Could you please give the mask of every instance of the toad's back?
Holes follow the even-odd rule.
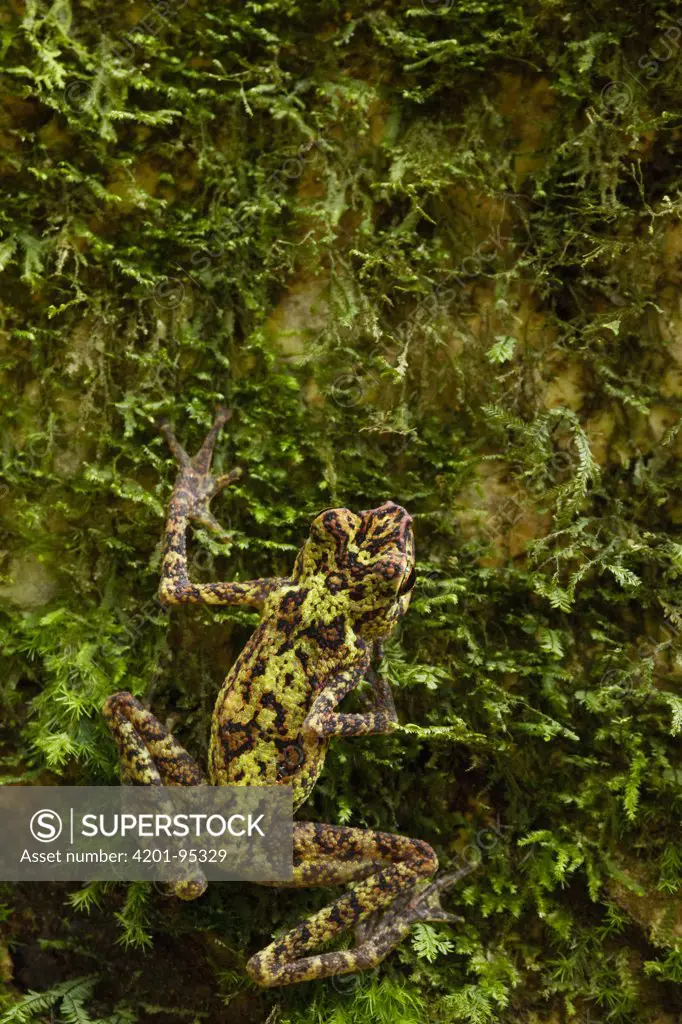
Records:
[[[225,680],[214,710],[209,760],[211,779],[214,785],[292,785],[295,808],[305,800],[317,780],[327,752],[328,740],[311,734],[302,734],[301,727],[316,696],[331,677],[362,656],[352,629],[348,628],[344,614],[326,614],[323,622],[313,614],[321,606],[315,599],[314,588],[293,585],[268,597],[260,623]],[[325,612],[331,612],[326,601]]]

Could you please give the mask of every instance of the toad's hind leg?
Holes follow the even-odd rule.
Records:
[[[189,754],[151,713],[129,692],[120,692],[109,696],[103,707],[103,712],[119,752],[122,781],[128,784],[142,786],[194,786],[209,785],[208,779]],[[200,870],[186,870],[181,880],[169,884],[169,891],[181,899],[190,900],[202,895],[207,886],[205,877]]]
[[[118,749],[123,780],[132,785],[148,785],[185,786],[208,785],[208,780],[194,760],[155,717],[130,693],[120,692],[109,696],[103,707],[103,713]]]
[[[425,882],[437,869],[436,855],[426,843],[397,835],[323,824],[296,822],[294,826],[294,877],[291,885],[301,887],[356,882],[355,886],[250,959],[246,969],[252,979],[265,986],[285,985],[359,971],[376,966],[389,954],[419,920],[460,920],[441,909],[438,894],[467,872],[445,877],[429,884]],[[349,950],[313,954],[314,950],[335,937],[354,928],[358,944]]]

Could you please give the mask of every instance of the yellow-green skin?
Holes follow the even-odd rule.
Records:
[[[238,475],[238,470],[216,480],[209,471],[215,437],[230,413],[222,409],[199,452],[190,460],[167,426],[163,430],[181,467],[170,502],[159,596],[166,603],[243,604],[261,608],[262,620],[227,677],[217,699],[212,722],[208,780],[194,760],[130,693],[113,694],[103,710],[118,746],[124,780],[146,785],[290,785],[296,808],[307,799],[321,771],[331,736],[389,732],[398,722],[387,682],[371,666],[380,653],[380,644],[407,609],[414,581],[414,549],[410,515],[391,501],[357,515],[345,508],[327,509],[314,520],[290,577],[231,583],[192,584],[188,577],[185,533],[190,521],[220,530],[209,510],[209,499]],[[294,887],[358,882],[355,887],[249,960],[246,971],[262,985],[280,985],[364,969],[380,962],[418,920],[454,920],[438,906],[439,893],[459,878],[450,875],[423,887],[438,866],[435,854],[425,842],[389,834],[299,821],[294,823]],[[340,699],[364,679],[370,680],[374,695],[374,707],[361,715],[336,712]],[[339,952],[302,956],[351,927],[356,927],[357,947]],[[175,894],[186,899],[201,895],[207,884],[199,873],[174,887]]]
[[[292,785],[295,808],[305,801],[321,772],[330,738],[313,727],[310,716],[316,698],[345,671],[360,683],[369,670],[373,639],[386,634],[409,600],[409,590],[397,595],[413,564],[410,518],[400,506],[389,504],[357,516],[345,509],[328,510],[314,521],[309,538],[299,555],[291,580],[285,580],[265,598],[261,622],[226,679],[215,706],[209,760],[211,781],[215,784]],[[322,719],[334,712],[317,709],[316,719]],[[383,727],[371,731],[387,731],[393,723],[386,720]],[[368,544],[373,543],[378,552],[370,557]],[[364,531],[364,543],[356,538],[361,527]]]

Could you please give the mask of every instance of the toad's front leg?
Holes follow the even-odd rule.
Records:
[[[322,738],[336,735],[348,737],[392,732],[398,725],[398,717],[388,681],[370,665],[367,657],[353,667],[340,672],[327,683],[315,699],[302,727],[304,732]],[[346,695],[364,680],[368,679],[373,690],[374,704],[371,710],[359,713],[338,712],[334,709]]]
[[[437,856],[425,842],[397,835],[318,823],[294,822],[294,874],[291,886],[306,887],[356,882],[355,886],[250,959],[247,965],[249,976],[264,987],[280,986],[364,970],[378,965],[419,921],[460,921],[440,907],[439,896],[472,869],[467,867],[428,884],[426,880],[437,870]],[[354,928],[358,945],[351,949],[317,954],[312,952],[331,939]]]
[[[216,478],[210,471],[212,454],[219,431],[231,415],[231,410],[219,409],[212,427],[197,453],[191,458],[184,450],[167,424],[160,427],[180,467],[169,503],[159,594],[159,600],[168,605],[200,603],[219,605],[244,605],[260,608],[268,594],[284,582],[276,577],[240,582],[224,582],[195,584],[190,581],[186,545],[186,531],[189,523],[193,522],[217,533],[224,533],[223,528],[210,511],[209,505],[212,498],[239,477],[241,470],[237,469]]]

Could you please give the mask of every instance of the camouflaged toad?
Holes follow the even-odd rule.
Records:
[[[331,738],[390,732],[398,722],[388,683],[371,665],[381,657],[381,643],[408,607],[415,579],[413,534],[410,515],[400,506],[389,501],[372,510],[354,513],[345,508],[328,509],[317,516],[298,555],[291,576],[236,583],[193,583],[189,580],[185,534],[191,521],[213,530],[222,529],[209,510],[210,499],[239,475],[238,470],[215,479],[209,469],[215,440],[230,412],[222,409],[199,451],[191,460],[166,425],[162,429],[180,468],[170,501],[159,595],[165,604],[247,605],[261,610],[261,622],[225,680],[214,709],[208,777],[165,728],[129,693],[113,694],[103,709],[119,749],[123,780],[144,785],[291,785],[296,808],[306,800],[320,774]],[[437,858],[427,843],[399,835],[296,820],[294,827],[294,887],[355,884],[339,897],[251,958],[246,967],[251,978],[265,986],[277,986],[363,970],[378,965],[418,921],[460,921],[439,906],[439,895],[467,872],[459,871],[428,882],[437,869]],[[365,713],[341,713],[335,709],[344,696],[366,678],[372,686],[375,706]],[[207,885],[201,873],[172,887],[178,897],[190,899],[201,895]],[[315,953],[320,945],[354,928],[356,945],[349,950]]]

